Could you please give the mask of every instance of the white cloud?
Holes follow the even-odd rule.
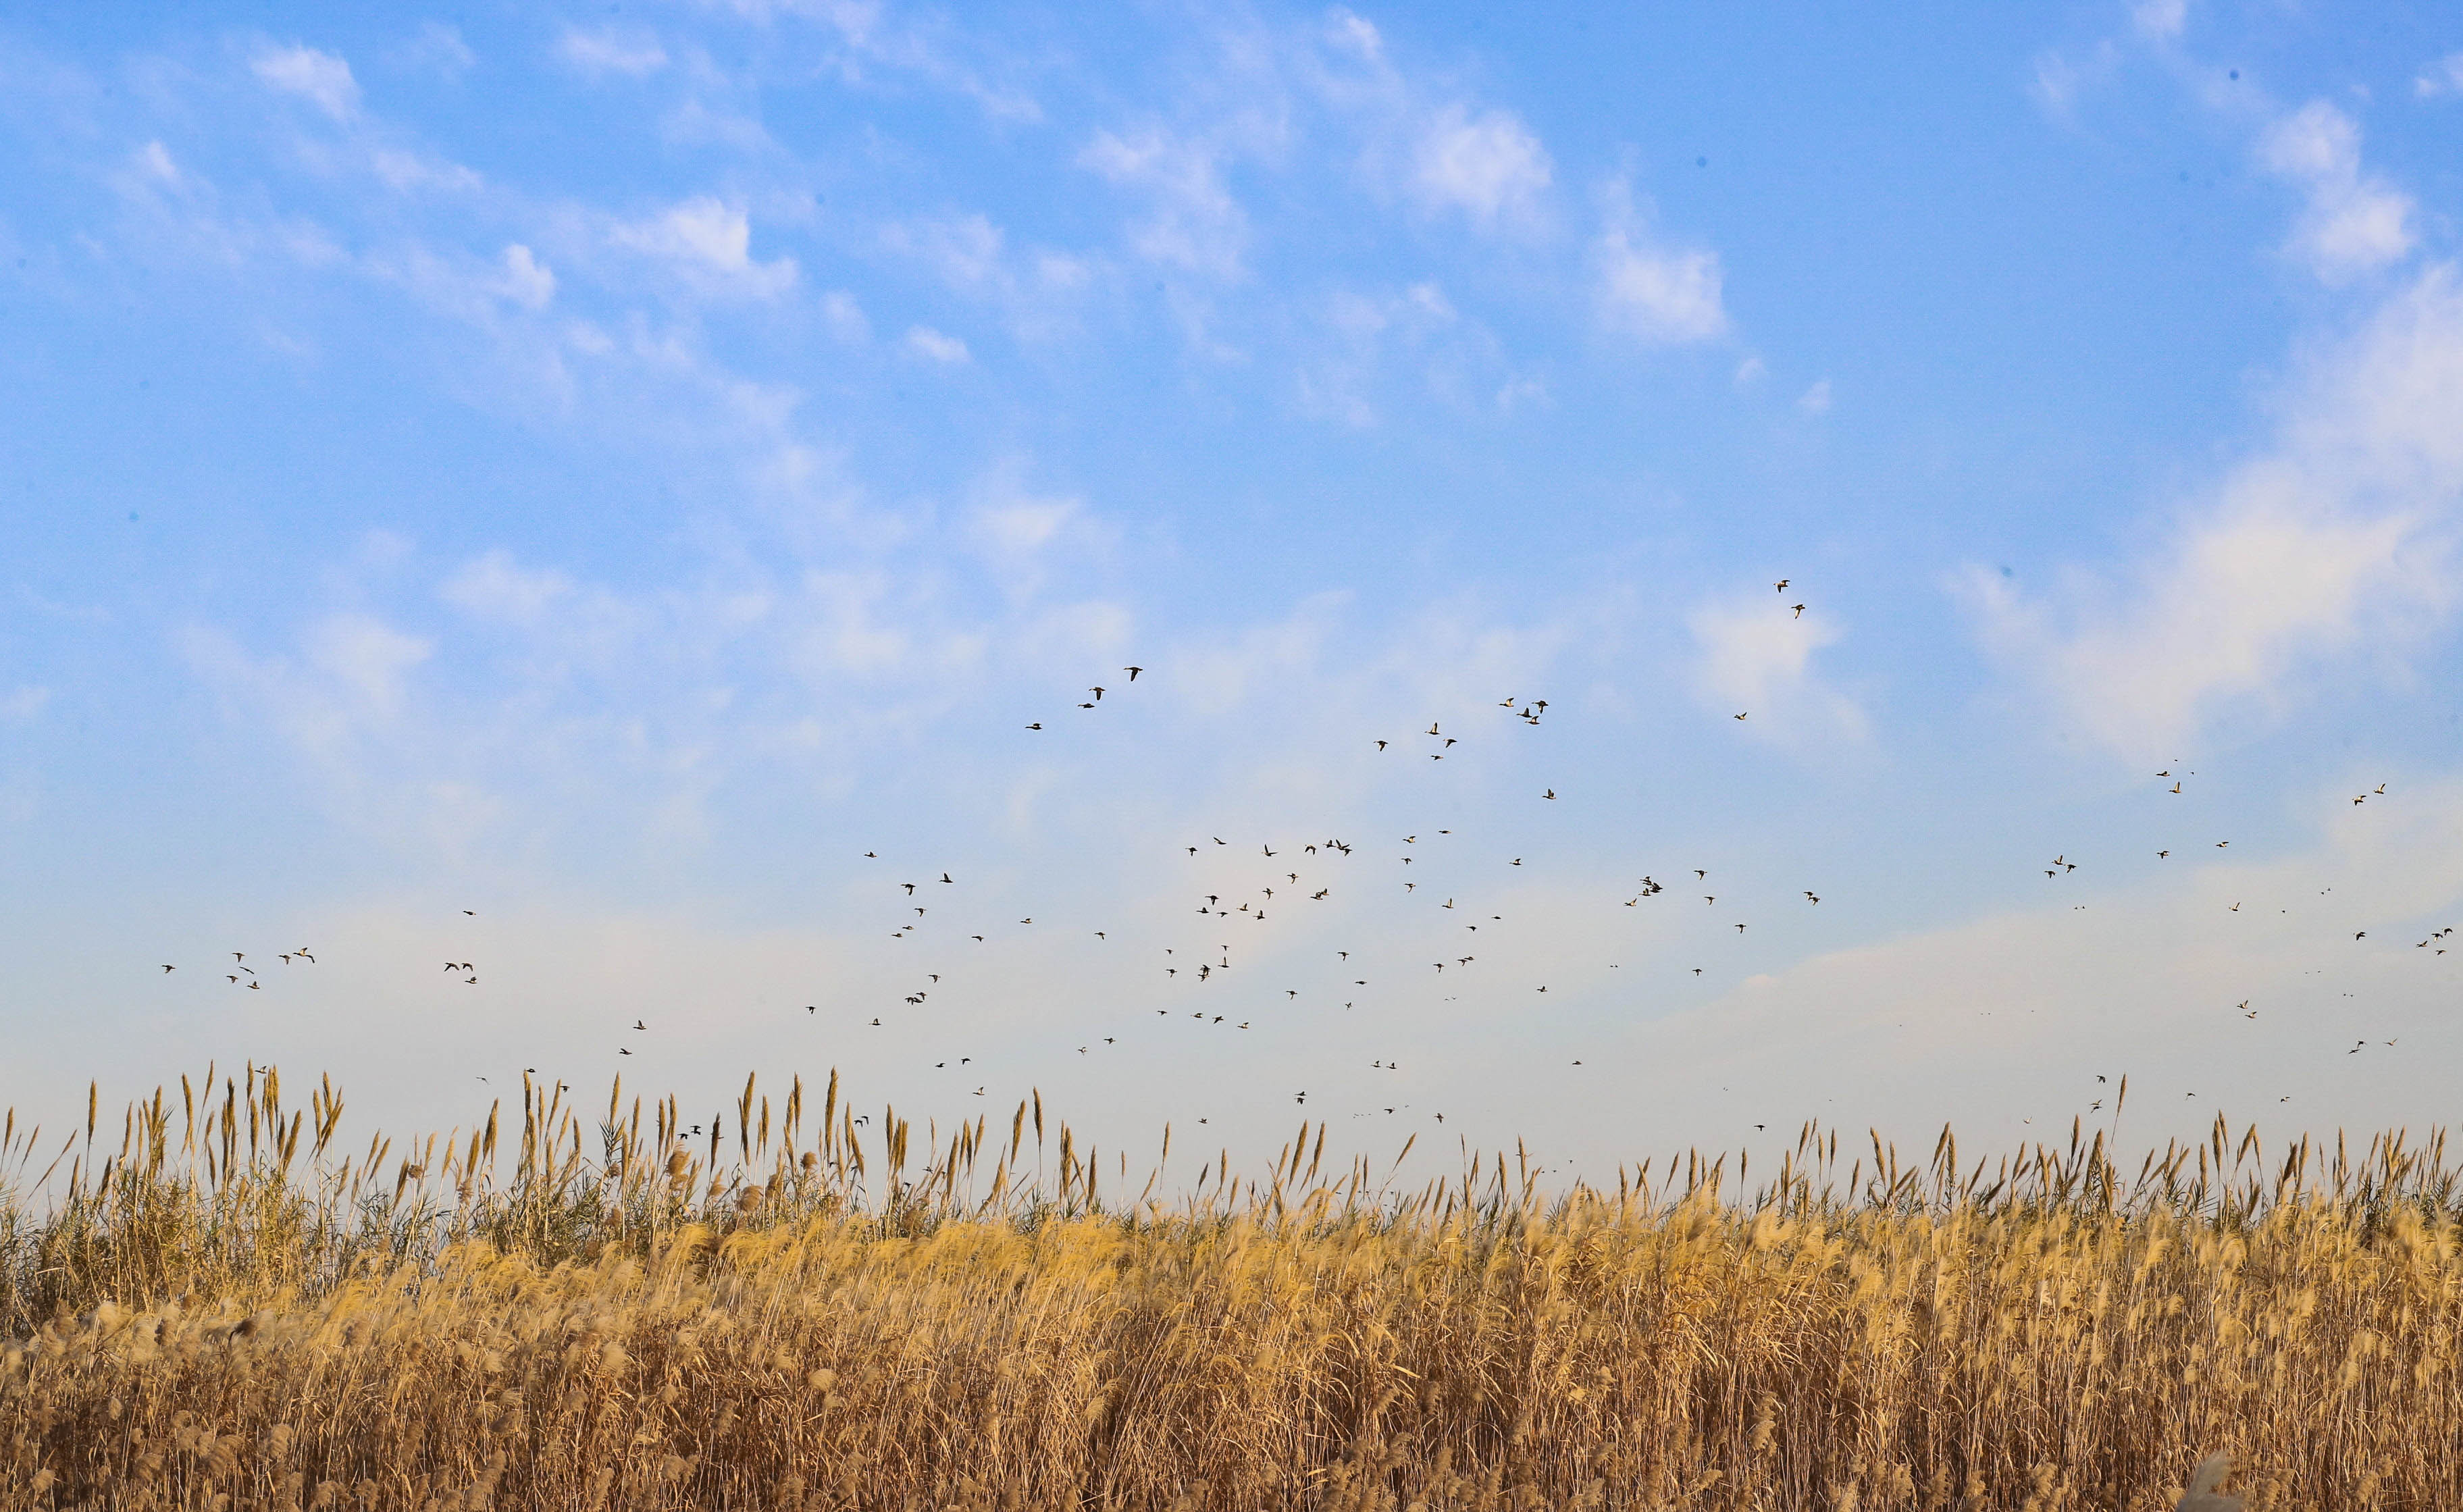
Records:
[[[500,287],[507,297],[533,310],[542,309],[553,298],[557,283],[552,271],[538,261],[527,246],[516,243],[505,248],[501,257],[505,271]]]
[[[2048,111],[2058,116],[2066,112],[2075,101],[2082,83],[2080,71],[2066,55],[2057,51],[2046,51],[2035,59],[2032,74],[2032,91],[2040,104]]]
[[[1701,605],[1687,620],[1699,654],[1693,673],[1696,691],[1708,706],[1727,715],[1745,714],[1744,734],[1862,739],[1866,733],[1866,719],[1854,702],[1820,682],[1813,668],[1814,653],[1842,638],[1839,626],[1818,610],[1798,610],[1785,596],[1755,591]]]
[[[357,109],[360,93],[346,59],[300,44],[286,48],[262,50],[252,60],[251,67],[258,79],[270,87],[305,98],[338,121],[348,119]]]
[[[868,339],[870,332],[869,322],[859,302],[851,293],[835,289],[822,296],[819,307],[823,320],[833,336],[843,341],[859,342]]]
[[[964,520],[968,543],[1014,600],[1023,601],[1043,593],[1054,567],[1065,562],[1073,573],[1082,573],[1109,537],[1076,496],[1040,493],[1030,488],[1022,462],[1011,461],[992,468],[971,488],[972,503]]]
[[[2313,812],[2332,813],[2321,844],[2257,865],[2177,856],[2148,882],[2097,888],[2091,869],[2042,884],[2058,901],[1821,954],[1749,982],[1711,1004],[1637,1029],[1624,1053],[1637,1065],[1682,1063],[1690,1086],[1676,1127],[1723,1112],[1709,1088],[1733,1087],[1739,1104],[1809,1114],[1903,1138],[1954,1122],[1963,1140],[2066,1139],[2072,1115],[2106,1129],[2121,1111],[2126,1149],[2195,1129],[2221,1111],[2299,1130],[2434,1121],[2447,1101],[2441,1074],[2463,1041],[2451,1012],[2453,962],[2411,946],[2463,902],[2463,792],[2449,784],[2352,806],[2332,793],[2319,794]],[[2378,1061],[2344,1056],[2365,1036]],[[2123,1072],[2132,1081],[2125,1111],[2115,1105]],[[2396,933],[2404,921],[2424,918],[2418,935]]]
[[[393,189],[433,188],[467,190],[478,188],[484,181],[474,169],[448,161],[433,160],[413,152],[391,148],[381,148],[373,153],[370,162],[375,174]]]
[[[2157,551],[2112,581],[2080,581],[2054,604],[2025,603],[1994,576],[1973,572],[1963,586],[1995,646],[2047,681],[2082,731],[2131,759],[2180,752],[2217,707],[2240,701],[2277,707],[2295,695],[2302,678],[2362,651],[2399,657],[2453,607],[2453,541],[2463,519],[2463,298],[2452,268],[2435,267],[2386,303],[2356,338],[2312,366],[2265,450],[2233,470]]]
[[[0,697],[0,719],[22,721],[31,720],[39,714],[50,701],[51,691],[48,688],[26,684]]]
[[[1528,406],[1548,407],[1553,398],[1545,383],[1534,377],[1516,375],[1505,381],[1494,396],[1493,403],[1499,413],[1510,414]]]
[[[2188,13],[2188,0],[2138,0],[2131,12],[2132,24],[2141,34],[2154,41],[2168,41],[2177,38],[2185,29]]]
[[[149,141],[137,153],[138,164],[146,174],[164,185],[174,185],[181,181],[181,171],[161,141]]]
[[[372,617],[360,614],[337,614],[313,626],[304,640],[309,662],[345,685],[372,713],[390,717],[403,704],[403,675],[427,659],[433,649],[430,642],[397,631]]]
[[[932,274],[955,292],[999,306],[1011,330],[1024,340],[1045,338],[1064,326],[1076,299],[1093,281],[1093,270],[1084,259],[1057,252],[1013,252],[1005,230],[979,212],[921,218],[893,223],[881,232],[884,247]]]
[[[970,352],[964,340],[920,324],[910,328],[905,336],[905,344],[909,351],[922,358],[945,364],[962,364],[970,361]]]
[[[980,508],[973,516],[975,528],[987,544],[1004,557],[1029,557],[1050,543],[1081,507],[1075,498],[1011,499]]]
[[[2414,245],[2412,199],[2362,169],[2359,127],[2330,102],[2318,100],[2274,124],[2260,143],[2260,161],[2269,170],[2304,187],[2309,199],[2288,249],[2322,281],[2333,285],[2388,266],[2406,256]]]
[[[775,12],[802,13],[823,21],[837,32],[843,48],[828,60],[848,83],[866,83],[870,67],[897,68],[973,99],[989,118],[1009,122],[1035,122],[1043,119],[1039,104],[1024,87],[995,76],[1017,71],[1014,62],[946,19],[893,12],[879,0],[731,0],[737,12],[767,20]],[[983,55],[981,62],[966,61],[967,54]]]
[[[954,288],[979,293],[1005,282],[1004,252],[1006,233],[981,212],[895,223],[883,230],[883,243],[891,250],[918,261]]]
[[[1808,414],[1817,415],[1826,414],[1832,406],[1833,399],[1831,381],[1825,378],[1815,382],[1797,400],[1798,408]]]
[[[1679,343],[1714,338],[1728,329],[1722,302],[1723,276],[1717,253],[1706,251],[1669,252],[1635,244],[1628,230],[1614,228],[1602,234],[1598,249],[1601,275],[1600,296],[1604,320],[1611,329],[1655,343]]]
[[[615,73],[639,78],[665,67],[669,55],[654,35],[643,30],[607,28],[589,32],[568,27],[557,43],[557,54],[569,64],[593,77]]]
[[[2414,78],[2415,95],[2423,99],[2430,99],[2445,95],[2463,93],[2463,51],[2446,55]]]
[[[1146,260],[1227,279],[1239,276],[1249,237],[1248,218],[1222,182],[1215,149],[1155,127],[1129,137],[1101,132],[1080,155],[1080,163],[1115,185],[1145,190],[1153,202],[1150,213],[1130,226],[1131,248]]]
[[[1593,249],[1599,275],[1598,297],[1603,323],[1611,330],[1650,342],[1672,344],[1712,339],[1729,328],[1722,301],[1723,276],[1717,252],[1706,250],[1666,248],[1655,241],[1633,203],[1629,186],[1619,180],[1605,191],[1604,226]]]
[[[1418,374],[1430,391],[1460,405],[1509,409],[1517,402],[1545,398],[1544,386],[1505,377],[1490,396],[1491,375],[1497,371],[1497,355],[1486,331],[1466,325],[1440,285],[1425,280],[1395,294],[1371,295],[1348,290],[1337,292],[1311,324],[1323,334],[1319,353],[1302,365],[1297,383],[1303,410],[1357,428],[1374,425],[1380,416],[1374,395],[1388,383],[1388,367],[1417,356]]]
[[[1356,55],[1365,61],[1376,62],[1383,56],[1383,37],[1377,27],[1371,22],[1345,8],[1338,7],[1329,13],[1324,33],[1326,40],[1337,50]]]
[[[1059,293],[1072,293],[1084,289],[1094,280],[1096,268],[1085,258],[1066,253],[1046,252],[1037,253],[1034,260],[1035,277],[1043,288]]]
[[[619,227],[614,233],[615,242],[665,260],[699,291],[743,295],[757,298],[774,296],[795,284],[799,270],[793,257],[782,256],[766,263],[753,261],[750,252],[750,224],[746,213],[710,196],[696,196],[645,222]]]
[[[439,595],[448,603],[481,620],[522,625],[537,625],[552,607],[573,596],[575,584],[568,575],[553,569],[527,571],[516,565],[508,552],[497,548],[469,562],[441,586]]]
[[[1424,201],[1435,207],[1464,209],[1482,228],[1528,225],[1537,214],[1538,200],[1552,181],[1552,163],[1538,138],[1513,113],[1495,108],[1474,114],[1464,105],[1452,104],[1438,110],[1423,131],[1414,157],[1412,185]]]
[[[430,69],[451,79],[475,65],[477,57],[455,27],[431,20],[423,24],[412,39],[395,51],[393,56],[399,62],[411,67]]]

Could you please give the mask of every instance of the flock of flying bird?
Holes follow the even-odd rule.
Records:
[[[1461,843],[1452,824],[1402,834],[1393,848],[1402,870],[1384,884],[1456,931],[1456,948],[1413,969],[1382,957],[1373,973],[1367,970],[1369,953],[1332,949],[1327,979],[1305,989],[1281,985],[1258,996],[1234,992],[1228,1002],[1219,996],[1244,947],[1226,935],[1328,902],[1338,888],[1363,883],[1353,859],[1361,844],[1337,836],[1277,846],[1273,841],[1257,842],[1255,855],[1234,868],[1218,861],[1249,856],[1245,848],[1211,833],[1180,847],[1184,864],[1195,863],[1217,874],[1189,884],[1185,916],[1210,921],[1166,945],[1157,942],[1136,947],[1160,953],[1152,958],[1157,996],[1135,1011],[1169,1020],[1178,1016],[1205,1030],[1252,1031],[1275,1009],[1340,1013],[1354,1009],[1370,989],[1392,979],[1393,971],[1426,970],[1438,984],[1473,974],[1480,963],[1481,928],[1489,925],[1493,939],[1508,922],[1505,912],[1484,911],[1471,894],[1491,893],[1490,909],[1504,907],[1495,894],[1514,878],[1492,874],[1485,885],[1446,865],[1446,847]],[[927,940],[926,925],[963,910],[976,913],[949,943],[964,951],[1035,927],[1035,914],[1023,914],[1013,926],[989,922],[969,908],[965,887],[951,871],[936,866],[921,870],[921,881],[893,876],[882,885],[896,900],[899,921],[887,937],[902,944]],[[854,1025],[873,1029],[896,1026],[901,1016],[919,1027],[938,1013],[932,998],[949,974],[966,970],[960,960],[923,962],[894,1006],[856,1006]],[[1380,756],[1393,756],[1416,740],[1416,754],[1437,763],[1453,755],[1471,732],[1448,733],[1442,719],[1432,719],[1428,728],[1410,736],[1375,738],[1374,751]],[[1548,719],[1549,700],[1508,697],[1495,704],[1515,725],[1537,730]],[[1104,707],[1105,695],[1124,693],[1148,668],[1123,666],[1121,684],[1090,686],[1076,710],[1089,713]],[[1629,888],[1622,906],[1639,909],[1669,889],[1646,872]],[[228,984],[247,991],[261,990],[263,982],[244,953],[233,951]],[[472,960],[447,960],[443,972],[459,986],[476,987],[481,979]],[[1380,1097],[1351,1116],[1397,1115],[1412,1106],[1402,1097],[1389,1104]],[[935,1071],[976,1067],[978,1055],[942,1053],[931,1063]],[[2046,878],[2062,879],[2081,869],[2065,851],[2043,868]],[[1093,1036],[1076,1049],[1082,1057],[1121,1043],[1123,1034]],[[2195,773],[2169,767],[2157,775],[2177,797]],[[2452,928],[2436,930],[2417,945],[2443,956]],[[1365,1065],[1381,1075],[1401,1072],[1400,1059],[1379,1053]],[[305,948],[275,954],[285,967],[315,964],[316,957]],[[1115,928],[1086,930],[1089,939],[1116,951],[1130,947],[1112,944]],[[2355,805],[2387,796],[2385,783],[2352,798]],[[1823,896],[1811,888],[1799,888],[1803,908],[1818,908]],[[1700,887],[1711,887],[1709,867],[1688,867]],[[1294,1104],[1308,1107],[1312,1093],[1297,1087],[1288,1093]],[[1721,893],[1708,889],[1697,895],[1706,907],[1717,909]],[[1542,786],[1537,802],[1559,801],[1555,786]],[[1534,998],[1550,991],[1549,982],[1525,982]],[[1733,921],[1721,928],[1745,936],[1751,921]],[[2245,1000],[2236,1009],[2246,1019],[2257,1019],[2259,1012]],[[1503,858],[1502,870],[1524,866],[1524,855]],[[1044,733],[1048,726],[1040,718],[1025,724],[1026,733]],[[2361,1039],[2343,1053],[2358,1056],[2372,1042]],[[882,861],[878,850],[866,850],[861,860],[867,866]],[[817,1019],[823,1005],[808,1002],[805,1014]],[[631,1032],[648,1034],[648,1025],[637,1017]],[[1784,597],[1791,581],[1781,578],[1773,586]],[[1785,606],[1800,619],[1807,605],[1798,603]],[[617,1056],[634,1055],[630,1043],[618,1044]],[[1704,966],[1677,968],[1700,978]],[[2168,847],[2154,852],[2159,861],[2171,857]],[[988,1087],[977,1085],[970,1095],[987,1096]],[[1584,1066],[1584,1058],[1573,1058],[1568,1068]],[[1750,710],[1733,713],[1738,722],[1750,718]],[[2213,848],[2229,848],[2230,840],[2217,840]],[[1608,963],[1606,971],[1622,971],[1622,963]],[[1444,1112],[1428,1115],[1443,1125]],[[2099,1097],[2089,1110],[2103,1107]]]
[[[1180,847],[1185,862],[1247,856],[1246,876],[1228,881],[1218,877],[1191,885],[1186,912],[1222,927],[1166,945],[1157,940],[1142,948],[1161,953],[1154,960],[1165,995],[1195,988],[1213,990],[1234,971],[1238,942],[1221,937],[1235,924],[1244,929],[1327,902],[1339,886],[1360,882],[1353,857],[1362,844],[1336,836],[1279,846],[1273,841],[1234,843],[1210,833]],[[1203,1029],[1251,1030],[1265,1023],[1262,1016],[1276,1009],[1340,1014],[1359,1006],[1366,993],[1392,980],[1397,963],[1384,959],[1375,975],[1357,975],[1364,958],[1350,949],[1330,950],[1329,976],[1308,990],[1284,985],[1237,998],[1219,1011],[1206,998],[1122,1011],[1169,1019],[1177,1017]],[[1474,971],[1480,962],[1479,932],[1484,925],[1494,931],[1508,922],[1504,913],[1481,910],[1461,885],[1442,886],[1421,866],[1417,875],[1407,869],[1384,884],[1422,903],[1433,914],[1452,913],[1459,928],[1459,951],[1415,968],[1446,981]],[[1382,756],[1410,753],[1438,763],[1454,755],[1471,731],[1449,731],[1442,718],[1411,736],[1374,738],[1374,751]],[[1394,861],[1406,869],[1432,860],[1430,850],[1457,838],[1455,829],[1450,824],[1405,833],[1396,841]],[[916,901],[919,884],[901,880],[893,885],[913,915],[898,921],[889,937],[903,942],[923,940],[935,904]],[[1507,697],[1496,704],[1515,724],[1538,729],[1549,715],[1548,700]],[[901,1009],[930,1012],[945,974],[932,971],[902,996]],[[1646,872],[1623,900],[1624,908],[1639,908],[1669,889],[1658,877]],[[1394,1115],[1410,1107],[1408,1101],[1377,1099],[1353,1117]],[[1721,893],[1710,889],[1710,867],[1686,867],[1706,890],[1698,895],[1706,907],[1718,908]],[[1090,686],[1077,710],[1092,713],[1119,688]],[[932,1061],[935,1069],[969,1068],[978,1064],[976,1056],[944,1057]],[[1367,1068],[1384,1074],[1401,1071],[1400,1060],[1380,1054],[1367,1063]],[[2063,877],[2079,868],[2065,852],[2045,869],[2048,877]],[[1102,1053],[1096,1047],[1119,1045],[1122,1037],[1109,1034],[1077,1047],[1079,1055]],[[938,882],[923,885],[926,891],[959,886],[950,872],[934,867]],[[2181,778],[2196,775],[2166,769],[2159,777],[2172,782],[2171,793],[2183,793]],[[1807,887],[1798,889],[1804,909],[1819,908],[1823,893]],[[871,1029],[896,1023],[896,1019],[869,1013],[861,1021]],[[2446,930],[2419,943],[2442,955]],[[1287,1094],[1296,1105],[1309,1106],[1311,1092],[1297,1087]],[[1521,984],[1534,997],[1551,991],[1547,981]],[[1739,919],[1722,927],[1745,936],[1752,921]],[[1545,803],[1559,800],[1555,786],[1543,786],[1537,799]],[[1089,930],[1091,939],[1106,943],[1114,937],[1111,930]],[[1134,685],[1144,667],[1123,667],[1126,682]],[[2354,799],[2355,803],[2385,796],[2385,785]],[[1029,733],[1045,733],[1047,724],[1039,718],[1024,726]],[[987,934],[964,931],[967,942],[986,944]],[[1504,867],[1521,867],[1526,858],[1518,855],[1503,859]],[[1679,967],[1695,978],[1704,975],[1704,966]],[[1787,604],[1794,618],[1802,618],[1805,603]],[[2237,1005],[2246,1018],[2256,1019],[2256,1012],[2246,1002]],[[1784,596],[1791,582],[1781,578],[1773,588]],[[1033,915],[1018,918],[1017,929],[1034,927]],[[862,856],[867,865],[882,859],[876,850]],[[1261,872],[1260,863],[1277,863],[1279,869]],[[1736,721],[1749,719],[1752,710],[1733,712]],[[2346,1052],[2357,1055],[2368,1043],[2365,1040]],[[1568,1068],[1584,1066],[1583,1058],[1573,1058]],[[807,1005],[808,1015],[820,1013],[819,1005]],[[2227,840],[2214,843],[2219,851],[2232,844]],[[1609,963],[1606,971],[1622,971],[1621,963]],[[1444,1113],[1430,1113],[1437,1123],[1445,1122]],[[987,1095],[979,1085],[972,1095]]]

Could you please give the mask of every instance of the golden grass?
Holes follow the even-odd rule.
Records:
[[[1808,1129],[1783,1171],[1755,1191],[1701,1156],[1545,1197],[1499,1158],[1399,1194],[1364,1164],[1322,1170],[1324,1130],[1309,1127],[1253,1182],[1210,1160],[1193,1196],[1101,1191],[1099,1156],[1025,1107],[1008,1129],[971,1123],[915,1148],[893,1111],[860,1126],[829,1088],[809,1140],[800,1087],[774,1119],[749,1082],[730,1146],[680,1143],[672,1104],[583,1124],[554,1093],[526,1094],[518,1147],[497,1151],[495,1120],[469,1137],[334,1154],[340,1101],[321,1086],[305,1117],[285,1113],[272,1071],[133,1107],[114,1154],[95,1114],[48,1176],[13,1122],[0,1135],[0,1507],[761,1508],[2170,1508],[2201,1457],[2229,1450],[2249,1507],[2463,1507],[2456,1186],[2441,1151],[2382,1137],[2358,1160],[2302,1145],[2261,1161],[2255,1135],[2169,1149],[2125,1181],[2097,1140],[1963,1171],[1951,1139],[1912,1169],[1877,1144],[1841,1167],[1837,1136]]]

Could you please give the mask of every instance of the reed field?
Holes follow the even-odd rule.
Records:
[[[1032,1102],[1008,1121],[938,1128],[849,1108],[835,1085],[771,1097],[749,1080],[725,1140],[684,1140],[673,1103],[574,1106],[547,1087],[460,1137],[342,1145],[340,1097],[323,1085],[294,1112],[272,1069],[210,1075],[65,1133],[7,1125],[0,1207],[0,1505],[11,1508],[1230,1508],[2136,1509],[2172,1506],[2199,1458],[2227,1450],[2250,1509],[2463,1507],[2457,1181],[2438,1139],[2268,1150],[2226,1129],[2124,1168],[2099,1137],[1969,1162],[1947,1134],[1925,1161],[1809,1127],[1781,1169],[1758,1173],[1695,1153],[1622,1171],[1615,1183],[1542,1193],[1511,1154],[1476,1158],[1449,1178],[1398,1191],[1383,1163],[1328,1164],[1323,1126],[1301,1125],[1270,1169],[1160,1150],[1137,1160],[1089,1149]]]

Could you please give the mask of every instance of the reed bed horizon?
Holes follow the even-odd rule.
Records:
[[[796,1081],[774,1102],[748,1076],[730,1139],[687,1137],[672,1098],[578,1107],[561,1085],[524,1085],[517,1129],[499,1107],[468,1135],[341,1144],[342,1095],[326,1081],[293,1109],[275,1069],[251,1065],[127,1105],[115,1146],[93,1086],[83,1126],[57,1147],[8,1114],[0,1129],[0,1505],[53,1508],[2170,1508],[2200,1460],[2228,1450],[2249,1508],[2462,1506],[2463,1182],[2438,1131],[2264,1149],[2254,1128],[2148,1151],[2132,1176],[2098,1133],[1965,1164],[1948,1129],[1921,1161],[1813,1126],[1762,1183],[1700,1151],[1549,1192],[1518,1152],[1466,1153],[1459,1174],[1397,1188],[1401,1160],[1326,1159],[1326,1127],[1306,1122],[1262,1172],[1210,1154],[1193,1184],[1166,1190],[1170,1130],[1142,1188],[1030,1097],[1003,1127],[857,1115],[833,1076],[811,1102]]]

